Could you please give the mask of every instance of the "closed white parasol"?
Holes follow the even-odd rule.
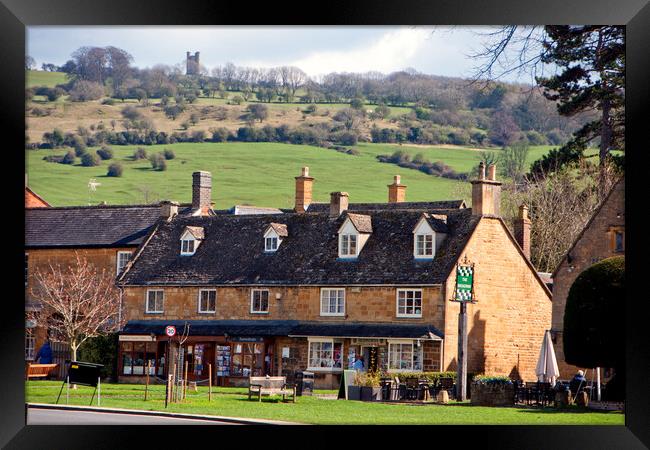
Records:
[[[541,348],[536,370],[536,374],[539,382],[550,382],[554,387],[556,380],[560,374],[549,330],[546,330]]]

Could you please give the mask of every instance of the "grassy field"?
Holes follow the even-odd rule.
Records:
[[[187,202],[191,201],[191,173],[198,170],[211,171],[213,178],[213,199],[219,209],[228,208],[236,204],[254,204],[259,206],[292,207],[294,200],[294,177],[299,175],[301,166],[309,166],[311,175],[315,177],[314,202],[329,202],[329,192],[341,190],[349,192],[351,202],[387,202],[387,184],[392,182],[393,175],[401,174],[403,183],[407,185],[407,199],[413,201],[426,201],[459,198],[466,183],[427,175],[422,172],[376,161],[376,154],[391,153],[396,147],[368,144],[359,145],[360,156],[355,156],[311,146],[271,143],[183,143],[170,145],[145,147],[148,155],[169,148],[175,152],[176,158],[168,161],[168,170],[163,172],[153,171],[148,160],[133,161],[131,157],[136,146],[113,146],[115,159],[101,162],[99,167],[81,167],[78,159],[74,166],[43,161],[44,155],[64,155],[69,149],[26,151],[29,186],[54,206],[87,204],[89,200],[88,181],[92,177],[102,184],[90,196],[90,203],[128,204],[148,202],[165,199]],[[470,166],[480,153],[470,150],[462,151],[458,161],[452,160],[457,150],[445,149],[452,167],[462,170]],[[121,178],[106,177],[107,167],[112,162],[121,162],[125,171]]]
[[[67,75],[63,72],[53,72],[37,71],[31,70],[26,72],[26,81],[27,87],[39,86],[43,86],[54,87],[55,85],[64,83],[67,81],[65,77]]]
[[[392,404],[323,399],[309,396],[298,397],[297,403],[284,403],[265,398],[262,402],[248,401],[244,388],[214,388],[212,401],[208,402],[207,387],[199,387],[198,392],[188,391],[186,400],[182,403],[170,404],[166,410],[164,404],[164,385],[149,386],[148,401],[144,402],[144,385],[101,384],[101,406],[110,407],[238,417],[259,418],[313,424],[481,424],[526,425],[624,425],[624,415],[620,412],[603,412],[580,409],[575,407],[564,410],[541,408],[472,407],[467,403],[451,403],[447,405],[424,404],[420,405]],[[54,403],[61,387],[61,382],[31,381],[26,383],[26,401],[36,403]],[[93,391],[91,387],[80,387],[71,391],[70,404],[88,405]],[[66,396],[65,388],[59,402],[65,404]]]

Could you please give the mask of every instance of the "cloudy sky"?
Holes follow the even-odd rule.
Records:
[[[27,29],[27,54],[35,59],[39,68],[44,62],[62,65],[76,49],[82,46],[113,46],[121,48],[133,55],[135,66],[142,68],[161,63],[171,65],[183,63],[186,51],[200,51],[201,63],[210,69],[228,62],[258,67],[269,67],[283,65],[296,65],[312,76],[333,72],[356,72],[379,71],[384,73],[409,68],[428,74],[467,77],[471,76],[477,61],[467,57],[480,48],[485,37],[481,35],[490,29],[483,27],[412,27],[402,26],[384,27],[372,26],[350,27],[339,26],[301,27],[257,26],[169,27],[140,26],[134,27],[64,27],[32,26]],[[530,81],[513,75],[503,79],[511,81]]]

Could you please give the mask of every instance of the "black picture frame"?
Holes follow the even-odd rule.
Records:
[[[642,116],[650,102],[650,70],[647,56],[650,52],[650,6],[646,0],[607,1],[603,0],[546,1],[488,0],[474,3],[468,0],[413,1],[405,0],[387,2],[369,1],[316,3],[278,2],[257,6],[234,2],[150,0],[134,1],[114,0],[107,2],[68,0],[0,0],[0,33],[2,94],[0,98],[0,128],[2,132],[5,236],[7,252],[3,312],[3,336],[0,340],[0,354],[3,382],[1,386],[0,445],[10,448],[102,448],[161,447],[178,441],[186,445],[206,438],[213,442],[216,435],[205,428],[192,432],[191,439],[174,427],[155,428],[95,426],[74,428],[74,440],[65,426],[25,426],[24,379],[24,304],[19,300],[24,292],[22,266],[24,243],[14,238],[24,232],[23,199],[24,177],[17,168],[23,165],[25,27],[31,25],[230,25],[238,24],[355,25],[450,25],[604,23],[627,25],[627,46],[626,103],[627,125],[626,147],[627,273],[631,280],[644,280],[641,271],[648,267],[641,249],[647,249],[647,230],[642,229],[648,200],[647,175],[640,172],[650,166],[643,161],[648,133]],[[501,448],[643,448],[650,445],[650,379],[649,340],[646,331],[648,302],[635,300],[648,295],[640,285],[636,296],[633,283],[629,283],[625,301],[627,324],[612,324],[612,333],[626,333],[627,393],[625,426],[551,426],[467,427],[467,431],[477,434],[482,443]],[[219,443],[227,443],[231,433],[238,433],[240,445],[266,445],[311,446],[315,432],[328,436],[329,445],[377,445],[389,435],[381,429],[353,430],[348,438],[326,430],[307,427],[302,430],[280,431],[269,429],[251,435],[239,430],[219,430]],[[443,444],[444,435],[467,443],[470,434],[453,427],[399,429],[398,435],[417,445],[456,445],[452,442]]]

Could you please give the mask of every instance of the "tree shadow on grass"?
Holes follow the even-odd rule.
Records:
[[[620,411],[613,411],[597,410],[586,408],[577,407],[561,408],[551,408],[548,407],[544,408],[518,408],[520,413],[553,414],[564,414],[568,413],[573,414],[598,413],[620,413]]]

